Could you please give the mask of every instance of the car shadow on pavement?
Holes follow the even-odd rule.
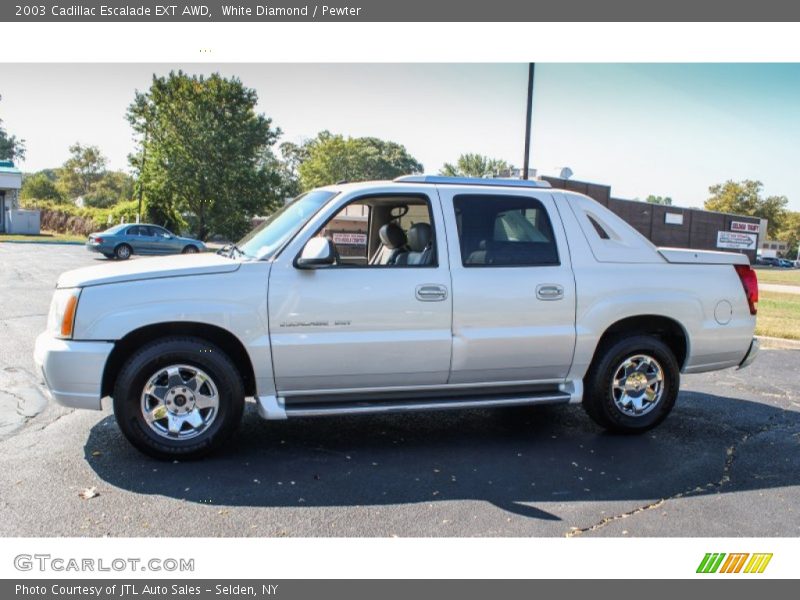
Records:
[[[594,426],[578,407],[551,407],[289,420],[280,422],[261,421],[250,403],[237,437],[220,452],[202,461],[163,463],[138,454],[123,437],[111,416],[94,426],[85,445],[85,460],[105,482],[124,490],[219,506],[278,507],[384,505],[469,499],[486,501],[513,513],[537,519],[560,520],[559,516],[536,505],[591,501],[649,500],[800,484],[800,413],[763,403],[683,391],[674,412],[659,428],[640,436],[611,435]]]

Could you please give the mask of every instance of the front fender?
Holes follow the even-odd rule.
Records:
[[[86,287],[82,291],[76,316],[73,339],[78,340],[107,341],[114,342],[141,328],[166,323],[189,322],[213,325],[228,331],[242,343],[253,365],[257,390],[274,390],[267,315],[267,291],[269,263],[260,262],[245,265],[235,272],[207,275],[159,278]]]

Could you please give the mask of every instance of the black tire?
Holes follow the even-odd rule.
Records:
[[[188,245],[182,250],[182,254],[193,254],[198,253],[198,249],[196,246],[192,245]]]
[[[114,256],[119,260],[128,260],[133,253],[133,250],[130,245],[123,243],[115,247],[114,252]]]
[[[123,366],[115,382],[113,400],[115,418],[124,435],[138,450],[152,457],[168,460],[200,458],[215,450],[230,438],[240,424],[244,408],[244,387],[240,373],[229,357],[216,346],[199,338],[178,336],[164,338],[148,343],[130,357]],[[186,434],[195,436],[187,439],[177,438],[186,432],[171,434],[159,430],[167,427],[167,403],[163,401],[162,419],[151,425],[144,419],[145,402],[157,401],[155,396],[145,395],[145,387],[160,372],[165,373],[167,368],[176,365],[196,369],[211,380],[218,401],[213,418],[200,433],[190,431]],[[169,387],[168,396],[179,387]],[[186,371],[181,369],[181,377],[186,377]],[[208,389],[202,386],[194,391]],[[167,388],[169,384],[157,387]]]
[[[597,424],[615,433],[642,433],[655,427],[667,417],[675,404],[680,384],[680,368],[674,355],[668,346],[657,338],[647,335],[630,335],[607,340],[597,351],[592,364],[584,379],[584,409]],[[661,388],[647,386],[639,395],[638,387],[626,396],[620,388],[614,388],[614,382],[623,380],[614,376],[626,372],[623,365],[629,359],[641,356],[648,357],[651,362],[639,358],[638,367],[631,369],[637,362],[631,362],[627,372],[632,375],[641,370],[645,379],[654,377],[660,367],[661,376]],[[644,398],[647,391],[654,392],[659,389],[661,393],[654,402],[646,402],[646,412],[637,415],[633,404],[627,403],[627,412],[624,406],[630,398]],[[630,386],[635,387],[645,385],[645,380],[632,379]]]

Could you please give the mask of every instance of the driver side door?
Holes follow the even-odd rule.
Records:
[[[295,267],[295,259],[309,239],[336,230],[331,225],[342,211],[350,215],[359,213],[346,207],[364,198],[344,196],[281,253],[271,269],[268,294],[268,308],[275,382],[279,395],[286,397],[306,395],[333,395],[366,390],[380,391],[400,387],[445,385],[450,371],[452,302],[448,258],[438,195],[429,186],[424,192],[408,194],[428,208],[434,233],[435,258],[427,265],[370,265],[360,257],[360,248],[337,264],[314,269],[303,269]],[[360,237],[372,235],[377,228],[368,220],[357,234],[334,238],[372,247],[371,240]]]

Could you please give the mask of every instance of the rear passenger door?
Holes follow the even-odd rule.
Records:
[[[125,241],[132,247],[135,254],[141,254],[146,253],[146,249],[144,246],[144,241],[145,239],[142,235],[142,226],[136,225],[129,227],[125,233]]]
[[[512,190],[461,191],[457,188],[441,187],[440,194],[442,199],[449,243],[453,299],[453,344],[450,383],[495,382],[557,383],[564,380],[571,365],[575,343],[575,318],[576,292],[564,231],[551,194]]]

